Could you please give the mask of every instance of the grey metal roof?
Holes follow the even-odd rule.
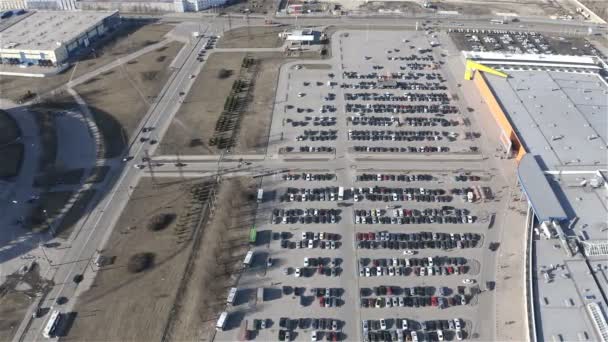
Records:
[[[517,169],[517,173],[520,183],[526,194],[536,215],[540,221],[561,220],[566,220],[568,218],[559,200],[550,185],[544,173],[534,155],[530,154],[526,154],[521,160]]]
[[[608,142],[608,103],[606,99],[608,95],[608,88],[596,73],[574,73],[539,70],[534,71],[508,71],[510,77],[506,79],[497,77],[487,77],[488,82],[495,93],[528,152],[539,155],[546,169],[553,170],[565,167],[570,168],[580,166],[596,169],[608,164],[607,146]]]

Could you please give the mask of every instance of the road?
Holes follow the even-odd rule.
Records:
[[[78,223],[81,230],[64,254],[61,262],[55,264],[53,279],[56,284],[39,306],[44,307],[55,307],[64,312],[70,312],[75,302],[75,298],[91,284],[94,277],[94,270],[92,264],[98,250],[103,246],[109,237],[112,229],[105,229],[113,226],[119,217],[131,194],[131,188],[137,184],[142,173],[132,166],[148,153],[152,154],[157,147],[135,139],[129,147],[128,155],[135,157],[132,161],[123,163],[119,172],[114,174],[113,179],[106,180],[106,195],[91,212]],[[189,75],[198,74],[204,63],[197,62],[197,52],[202,49],[206,42],[205,38],[200,38],[191,45],[187,45],[191,50],[188,57],[184,63],[170,78],[155,102],[139,125],[136,131],[140,131],[144,127],[151,126],[155,127],[154,131],[146,136],[152,139],[160,139],[168,128],[173,117],[179,108],[181,101],[181,92],[188,92],[194,81]],[[24,334],[16,336],[16,340],[34,341],[42,339],[41,332],[45,325],[47,316],[31,320]],[[74,276],[80,274],[84,274],[84,281],[76,285],[72,280]],[[60,297],[66,297],[69,301],[63,305],[57,305],[56,300]]]

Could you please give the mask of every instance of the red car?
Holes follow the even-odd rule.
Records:
[[[438,304],[438,300],[436,296],[432,296],[431,299],[432,306],[437,306]]]
[[[319,297],[319,303],[321,307],[324,307],[325,303],[325,298],[323,297]]]

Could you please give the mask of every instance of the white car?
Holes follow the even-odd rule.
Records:
[[[454,321],[455,330],[458,331],[462,330],[461,329],[461,323],[459,318],[455,318]]]
[[[306,257],[304,259],[304,266],[307,267],[310,265],[309,259],[310,258]]]
[[[444,338],[443,331],[439,329],[438,331],[437,329],[437,336],[439,341],[444,341]]]
[[[308,243],[308,248],[310,249],[314,248],[314,242],[313,240],[309,240]]]
[[[362,323],[363,331],[366,332],[369,330],[369,321],[367,320],[363,320]]]
[[[386,330],[387,329],[387,325],[385,319],[380,319],[380,326],[382,330]]]
[[[366,277],[370,277],[371,275],[371,271],[369,267],[366,267],[365,270],[365,275]]]
[[[311,333],[311,341],[317,341],[318,337],[317,335],[317,331],[315,330],[314,329]]]
[[[463,336],[462,331],[458,330],[456,332],[456,337],[458,341],[463,340]]]
[[[299,97],[302,97],[306,95],[304,94],[306,93],[300,92],[296,95]]]
[[[302,232],[301,234],[301,238],[302,240],[306,240],[307,238],[307,232]]]
[[[428,257],[428,264],[431,268],[432,267],[434,266],[433,259],[432,257]]]
[[[134,168],[140,169],[144,169],[145,167],[145,165],[143,164],[136,164],[135,163]]]
[[[389,270],[389,275],[391,276],[395,276],[395,269],[394,267],[390,267]]]
[[[408,328],[408,321],[407,319],[403,319],[402,322],[402,328],[403,330],[407,330]]]
[[[411,331],[411,340],[414,342],[418,342],[418,339],[416,331]]]
[[[467,279],[463,279],[462,282],[465,284],[474,284],[475,282],[475,280],[474,279],[466,278]]]
[[[299,267],[295,269],[295,271],[294,276],[296,277],[300,277],[301,275],[301,270]]]

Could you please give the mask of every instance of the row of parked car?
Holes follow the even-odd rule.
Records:
[[[441,118],[413,117],[399,118],[392,115],[390,116],[350,116],[346,119],[354,125],[371,126],[390,126],[394,125],[398,127],[404,125],[412,127],[432,127],[439,126],[446,127],[459,125],[458,121]]]
[[[360,289],[360,293],[361,297],[366,297],[374,295],[377,296],[386,296],[401,295],[409,297],[412,296],[434,296],[438,291],[440,296],[448,296],[453,294],[454,290],[448,287],[422,286],[405,287],[390,285],[382,285],[369,288],[364,287]],[[466,290],[466,286],[458,286],[457,290],[459,295],[465,295]]]
[[[377,152],[385,153],[389,152],[394,153],[446,153],[450,151],[450,148],[446,146],[442,146],[438,147],[434,146],[416,146],[398,147],[394,147],[364,146],[358,145],[353,147],[354,152],[370,152],[379,153]]]
[[[330,146],[299,146],[297,149],[289,146],[285,148],[285,151],[289,153],[293,152],[308,153],[331,153],[335,151],[335,148]]]
[[[357,233],[356,240],[387,241],[442,241],[446,240],[459,241],[469,240],[478,241],[481,239],[481,235],[477,233],[454,233],[432,232],[424,231],[420,232],[400,233],[395,233],[387,231],[382,231],[378,232],[367,232]]]
[[[406,267],[415,266],[420,266],[427,267],[451,265],[467,265],[467,259],[463,257],[435,256],[434,257],[416,258],[417,257],[409,258],[399,258],[395,257],[391,258],[374,258],[374,259],[363,257],[359,258],[359,262],[360,266],[366,266],[371,263],[374,266],[408,266]]]
[[[435,179],[431,174],[386,174],[376,173],[372,174],[368,173],[364,173],[357,176],[357,181],[403,181],[408,182],[427,181],[431,181]]]
[[[404,307],[436,307],[440,309],[444,309],[452,306],[467,305],[467,296],[455,295],[450,297],[436,296],[413,296],[409,297],[405,296],[375,297],[360,298],[360,306],[363,308],[381,308]]]
[[[336,249],[341,246],[341,242],[333,241],[327,241],[323,240],[317,241],[311,239],[309,240],[302,240],[290,242],[289,240],[281,240],[281,247],[287,249],[287,248],[291,249],[298,248],[302,249],[305,248],[311,249],[315,248],[326,249]]]
[[[375,114],[383,113],[406,114],[453,114],[458,113],[458,108],[454,106],[445,104],[381,104],[377,103],[371,104],[364,104],[348,102],[345,107],[347,113],[377,113]]]
[[[379,248],[398,250],[404,250],[404,253],[415,253],[415,250],[422,249],[436,249],[449,250],[458,248],[462,249],[467,248],[476,248],[479,242],[474,240],[470,241],[456,241],[449,240],[445,241],[357,241],[357,248],[362,249],[381,249]]]
[[[435,267],[427,266],[428,267],[420,266],[413,266],[409,267],[405,266],[393,266],[389,267],[385,266],[369,267],[359,267],[359,276],[362,277],[396,276],[407,276],[414,275],[418,276],[451,275],[459,275],[468,273],[470,267],[463,265],[458,266],[433,266]]]
[[[361,92],[357,93],[344,93],[344,99],[348,101],[362,100],[365,101],[381,101],[404,102],[422,101],[427,102],[442,102],[449,101],[449,96],[445,93],[436,93],[432,92],[428,93],[421,93],[417,92],[415,93],[409,92],[399,95],[387,92],[382,94],[374,92]]]
[[[410,142],[419,141],[440,141],[444,139],[452,140],[457,138],[458,134],[454,132],[442,131],[412,130],[348,130],[348,139],[358,141],[406,141]]]
[[[412,90],[422,90],[426,91],[447,90],[447,86],[446,86],[440,82],[432,82],[424,81],[426,82],[408,81],[400,80],[391,86],[385,85],[387,84],[378,85],[378,82],[374,81],[361,81],[353,83],[344,83],[340,85],[341,88],[346,89],[389,89]]]
[[[334,179],[335,179],[335,174],[329,173],[322,173],[318,174],[312,173],[303,173],[297,174],[289,173],[282,176],[283,180],[295,180],[318,181],[330,181]]]

